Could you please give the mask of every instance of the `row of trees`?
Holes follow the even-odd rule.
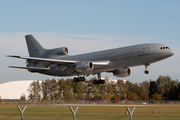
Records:
[[[180,82],[177,81],[179,80],[172,80],[169,76],[165,77],[167,76],[159,76],[159,78],[155,81],[150,81],[149,91],[149,95],[150,97],[154,95],[155,94],[160,96],[158,97],[160,97],[164,100],[179,100],[180,102]],[[152,97],[151,99],[153,99]]]
[[[30,84],[29,89],[28,88],[29,94],[28,99],[33,100],[86,100],[137,100],[180,100],[180,82],[177,81],[179,80],[173,80],[168,76],[159,76],[159,78],[155,81],[150,80],[150,81],[151,82],[145,81],[141,83],[134,83],[134,84],[129,81],[124,82],[124,80],[117,80],[117,82],[109,81],[107,78],[105,84],[95,85],[94,86],[93,81],[97,78],[93,78],[89,80],[85,80],[84,82],[73,82],[71,78],[66,80],[62,79],[56,80],[55,79],[43,81],[40,85],[40,81],[34,81],[34,82]]]

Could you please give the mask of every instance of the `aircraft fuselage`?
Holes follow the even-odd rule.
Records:
[[[152,63],[162,60],[171,56],[174,54],[174,51],[170,49],[166,46],[161,44],[140,44],[138,45],[130,46],[107,50],[95,52],[84,54],[77,55],[71,56],[67,55],[61,56],[56,55],[49,57],[52,59],[70,60],[81,61],[101,61],[105,60],[109,62],[110,63],[106,66],[95,66],[94,70],[93,71],[80,73],[74,72],[74,69],[70,69],[73,65],[61,65],[62,67],[55,65],[50,65],[50,69],[49,71],[41,72],[41,73],[50,75],[61,76],[69,76],[80,75],[95,74],[99,72],[104,72],[111,71],[115,69],[118,69],[126,67],[133,67],[143,65],[149,65]],[[67,71],[64,71],[65,68],[66,70],[66,66],[69,66],[69,69]]]

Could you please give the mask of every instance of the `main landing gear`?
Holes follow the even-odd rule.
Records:
[[[99,85],[100,84],[104,84],[105,82],[105,80],[102,80],[101,77],[101,73],[98,73],[97,76],[98,76],[98,80],[94,80],[93,83]],[[74,77],[73,80],[74,82],[85,81],[85,77]]]
[[[100,84],[104,84],[105,82],[105,80],[102,80],[101,77],[101,73],[98,73],[97,76],[98,76],[98,80],[94,80],[93,83],[99,85]]]
[[[148,66],[150,66],[150,64],[146,64],[145,67],[146,70],[144,72],[145,74],[149,74],[149,71],[147,69]]]
[[[74,82],[85,81],[85,77],[76,77],[78,78],[74,77],[73,80]]]

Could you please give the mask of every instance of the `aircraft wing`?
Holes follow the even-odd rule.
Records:
[[[45,70],[45,71],[49,70],[49,68],[45,68],[33,67],[21,67],[13,66],[9,66],[7,67],[14,68],[24,69],[33,70]]]
[[[75,61],[69,60],[65,60],[51,59],[42,58],[30,57],[25,57],[12,55],[8,55],[7,57],[11,57],[23,59],[30,60],[34,60],[39,62],[43,61],[44,62],[48,62],[52,64],[69,64],[67,63],[71,64],[75,64],[77,62]]]
[[[43,66],[44,66],[48,65],[47,66],[51,64],[56,64],[60,65],[65,64],[75,64],[78,62],[76,61],[72,60],[65,60],[51,59],[44,58],[30,57],[25,57],[13,55],[9,55],[5,57],[10,57],[22,59],[26,59],[27,61],[27,63],[31,63],[31,61],[36,61],[33,63],[37,65],[38,64],[39,64]],[[97,66],[95,65],[100,66],[105,66],[109,64],[109,61],[90,61],[94,64],[93,65]],[[28,68],[23,68],[22,66],[22,69],[26,69]],[[80,62],[82,61],[78,61],[79,62]],[[40,63],[43,62],[45,63]],[[17,66],[16,68],[18,68]],[[15,66],[14,67],[15,69]]]

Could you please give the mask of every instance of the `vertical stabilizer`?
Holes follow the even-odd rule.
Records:
[[[25,37],[27,45],[28,50],[29,52],[29,56],[32,57],[40,57],[44,54],[45,50],[37,40],[31,35],[26,35]]]

